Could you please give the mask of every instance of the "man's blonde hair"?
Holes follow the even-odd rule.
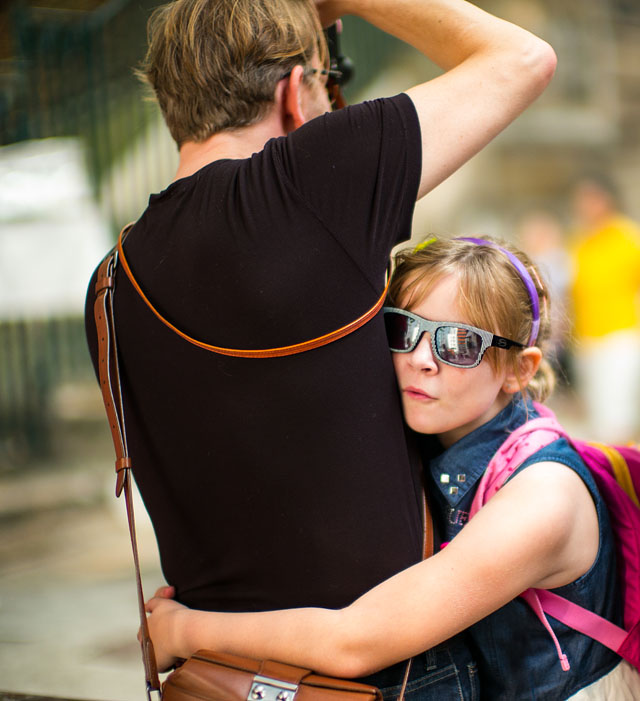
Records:
[[[310,65],[314,55],[325,61],[326,47],[317,12],[312,0],[176,0],[156,9],[149,20],[147,54],[137,74],[152,87],[172,136],[180,147],[186,141],[202,142],[219,131],[251,125],[259,121],[273,102],[276,83],[297,64]]]
[[[529,294],[522,279],[508,257],[498,249],[462,240],[434,238],[423,247],[401,251],[396,255],[396,265],[388,295],[388,303],[393,306],[413,309],[423,301],[437,282],[447,275],[457,275],[460,284],[457,304],[467,323],[527,345],[530,337],[533,319]],[[548,348],[551,331],[550,306],[547,290],[537,269],[527,255],[509,244],[482,236],[515,254],[530,273],[538,294],[540,311],[540,328],[535,345],[543,351],[543,358],[537,373],[525,389],[535,400],[544,401],[552,392],[555,382],[553,370],[544,356]],[[521,349],[515,347],[508,350],[489,348],[485,356],[492,367],[497,371],[507,367],[519,377],[518,357]]]

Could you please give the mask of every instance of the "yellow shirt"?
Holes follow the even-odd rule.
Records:
[[[598,338],[616,331],[640,327],[639,297],[640,293],[640,230],[634,222],[624,216],[613,216],[596,230],[578,234],[573,253],[575,275],[572,292],[574,312],[575,334],[577,338]]]

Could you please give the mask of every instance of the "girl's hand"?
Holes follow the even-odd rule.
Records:
[[[189,612],[188,608],[172,599],[175,594],[175,588],[167,586],[159,588],[154,597],[144,604],[148,615],[147,619],[150,634],[153,644],[157,663],[158,671],[166,671],[174,666],[179,658],[187,656],[181,653],[182,632],[184,628],[184,624]]]

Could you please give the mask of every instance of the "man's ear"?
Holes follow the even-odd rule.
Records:
[[[542,357],[542,353],[540,349],[534,346],[525,349],[518,354],[518,374],[511,370],[506,375],[502,388],[503,391],[508,394],[514,394],[527,386],[538,370]]]
[[[307,121],[303,112],[302,105],[302,85],[304,77],[304,67],[301,65],[297,65],[292,70],[285,83],[282,98],[282,116],[284,131],[288,133],[300,127]]]

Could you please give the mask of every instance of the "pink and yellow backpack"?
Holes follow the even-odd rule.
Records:
[[[523,462],[540,449],[561,437],[568,440],[588,467],[607,506],[616,545],[616,556],[624,615],[624,628],[618,627],[605,619],[549,591],[540,589],[528,589],[520,595],[532,608],[553,639],[563,670],[568,670],[570,665],[547,619],[548,615],[603,644],[640,669],[640,499],[640,451],[637,446],[612,446],[571,439],[550,410],[542,405],[534,404],[540,416],[527,422],[514,431],[501,446],[490,462],[480,482],[470,510],[470,518],[496,493]]]

